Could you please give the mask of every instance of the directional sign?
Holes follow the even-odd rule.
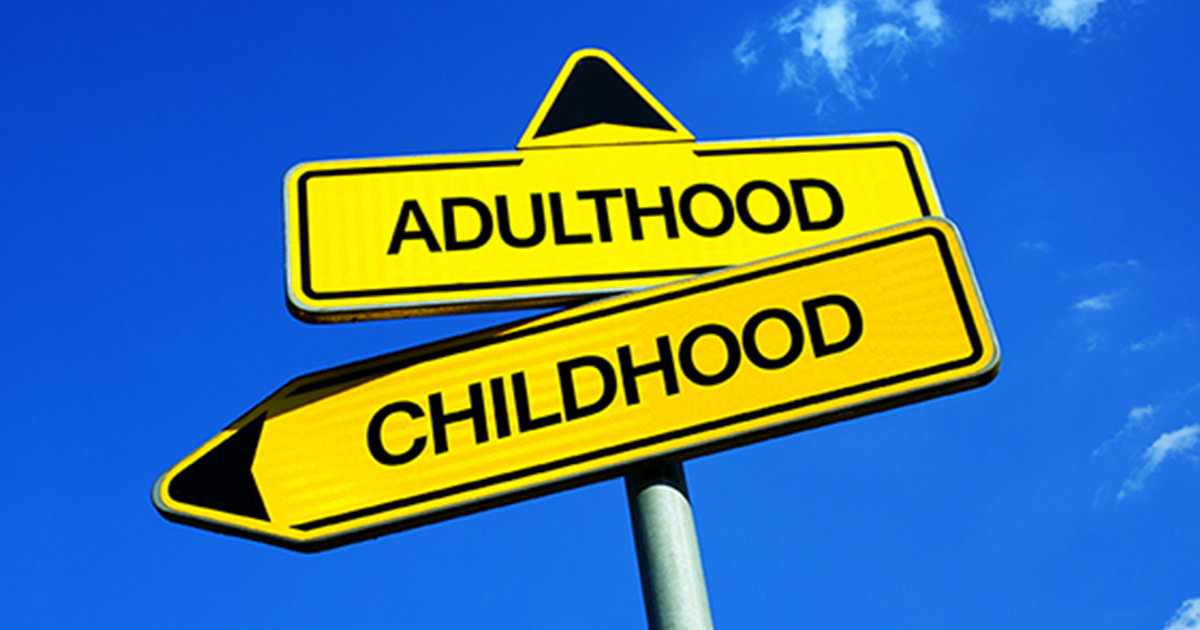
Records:
[[[159,510],[168,518],[311,552],[612,476],[648,458],[686,458],[987,383],[997,373],[1000,353],[955,229],[944,219],[930,218],[792,254],[590,303],[545,316],[301,377],[284,386],[160,478],[153,495]]]
[[[286,177],[288,293],[290,310],[303,320],[326,322],[563,304],[602,294],[637,289],[801,249],[923,217],[942,215],[920,148],[912,138],[897,134],[731,142],[696,143],[694,137],[606,52],[586,49],[569,58],[514,152],[317,162],[296,166]]]

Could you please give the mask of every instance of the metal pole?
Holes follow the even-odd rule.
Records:
[[[644,598],[650,630],[709,630],[713,628],[695,528],[682,464],[658,462],[634,472],[625,477]]]

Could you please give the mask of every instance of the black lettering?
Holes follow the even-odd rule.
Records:
[[[738,344],[737,336],[729,329],[719,324],[706,324],[694,328],[685,335],[680,345],[679,354],[680,367],[685,376],[695,384],[705,386],[717,385],[731,378],[737,370],[740,364],[741,355]],[[717,337],[726,347],[726,357],[724,366],[714,374],[705,374],[695,365],[693,353],[694,347],[698,340],[705,335],[711,335]]]
[[[477,199],[466,197],[459,198],[447,198],[442,200],[443,220],[445,235],[445,244],[447,251],[475,249],[483,245],[490,239],[493,227],[492,218],[489,210],[485,204]],[[466,240],[459,240],[456,227],[455,207],[470,208],[476,212],[480,221],[480,232],[475,236]]]
[[[546,229],[542,197],[540,193],[532,193],[531,198],[531,210],[533,225],[533,230],[530,236],[523,238],[518,238],[513,234],[510,221],[507,199],[504,195],[496,195],[497,221],[500,235],[504,243],[514,248],[525,248],[532,247],[542,242],[546,233]]]
[[[803,328],[798,318],[790,311],[780,308],[768,308],[756,313],[748,320],[743,328],[742,343],[746,356],[755,366],[765,369],[780,369],[794,362],[801,355],[804,345]],[[783,323],[788,329],[790,336],[790,346],[780,357],[772,359],[764,355],[758,345],[757,336],[758,328],[769,319],[775,319]]]
[[[715,185],[702,183],[688,187],[681,195],[679,203],[680,218],[688,229],[699,236],[714,237],[723,235],[732,227],[734,220],[734,210],[733,203],[725,191]],[[720,205],[722,214],[719,222],[712,228],[701,226],[692,213],[692,206],[694,197],[702,192],[713,196]]]
[[[776,185],[770,182],[762,180],[754,180],[743,185],[739,190],[736,197],[737,212],[743,223],[753,231],[766,234],[777,232],[785,228],[790,218],[790,204],[784,191]],[[749,200],[751,193],[757,190],[763,190],[772,194],[777,202],[779,213],[778,217],[771,224],[761,224],[752,216],[749,206]]]
[[[814,356],[818,358],[824,356],[844,351],[854,345],[861,337],[863,333],[863,321],[861,312],[856,304],[847,296],[834,294],[817,298],[803,302],[802,306],[810,333],[813,345]],[[849,331],[843,339],[831,343],[826,340],[821,324],[819,309],[826,307],[838,307],[845,313],[849,324]]]
[[[844,213],[843,201],[837,189],[831,183],[818,179],[797,179],[790,182],[800,228],[802,231],[826,229],[836,226],[842,220]],[[818,188],[827,194],[831,203],[831,215],[824,219],[815,221],[810,218],[804,194],[804,188]]]
[[[640,403],[640,396],[637,385],[636,377],[661,371],[666,395],[676,395],[679,391],[678,381],[674,366],[669,337],[664,335],[656,338],[656,344],[659,357],[656,361],[634,367],[629,344],[618,348],[618,354],[622,383],[626,397],[626,403],[631,406]]]
[[[572,234],[567,234],[560,193],[549,193],[552,221],[556,245],[571,244],[580,244],[592,242],[592,236],[586,233]]]
[[[625,195],[633,240],[644,240],[641,219],[646,216],[658,215],[663,217],[668,238],[677,239],[679,235],[674,213],[674,205],[669,186],[660,186],[661,207],[639,207],[636,190],[632,188],[625,188]]]
[[[399,253],[403,240],[422,240],[430,252],[438,252],[442,250],[427,221],[417,201],[410,198],[403,203],[399,218],[387,253],[391,255]],[[411,215],[417,223],[417,231],[409,231],[406,226]]]
[[[612,238],[608,212],[607,199],[621,198],[621,191],[618,189],[605,189],[601,190],[579,191],[576,196],[580,200],[594,200],[596,206],[597,218],[600,240],[602,242],[611,242]]]
[[[507,437],[511,434],[506,396],[502,377],[497,377],[490,380],[497,435],[498,439]]]
[[[368,449],[375,460],[382,464],[392,466],[408,463],[418,457],[425,447],[427,440],[425,436],[414,438],[410,447],[403,453],[395,454],[387,450],[383,444],[382,435],[384,423],[391,415],[402,412],[408,414],[414,420],[424,416],[424,412],[417,404],[407,401],[401,401],[386,405],[373,416],[368,426],[367,435]]]
[[[608,407],[614,400],[616,393],[616,375],[610,363],[602,357],[592,355],[572,359],[558,363],[557,368],[563,402],[565,420],[570,421],[596,414]],[[573,375],[575,370],[585,367],[594,369],[600,374],[604,387],[596,401],[580,406],[578,402]]]
[[[444,412],[443,399],[441,392],[431,394],[429,398],[431,422],[434,440],[434,454],[440,454],[449,450],[446,429],[449,424],[469,419],[473,421],[476,445],[488,442],[488,434],[483,395],[482,384],[478,382],[469,385],[468,390],[470,402],[470,408],[450,413]]]
[[[562,421],[561,414],[556,412],[537,418],[533,418],[531,413],[526,380],[524,372],[517,372],[512,375],[514,398],[517,413],[518,427],[521,432],[525,432],[557,424]]]

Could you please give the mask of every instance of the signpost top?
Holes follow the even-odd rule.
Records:
[[[517,145],[518,150],[557,147],[669,142],[695,142],[695,137],[664,107],[609,53],[595,49],[584,49],[573,54],[566,62]]]

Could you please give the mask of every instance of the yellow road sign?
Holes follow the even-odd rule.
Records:
[[[301,550],[314,551],[620,474],[630,466],[650,458],[686,458],[987,383],[999,369],[999,351],[956,230],[946,220],[931,217],[832,244],[599,301],[525,321],[305,376],[290,382],[162,476],[154,488],[155,505],[168,518]]]
[[[943,215],[920,149],[912,138],[898,134],[700,143],[606,52],[585,49],[569,58],[514,152],[317,162],[298,165],[286,177],[288,295],[291,312],[308,321],[342,321],[563,304],[602,294],[637,289],[828,242],[918,218]]]

